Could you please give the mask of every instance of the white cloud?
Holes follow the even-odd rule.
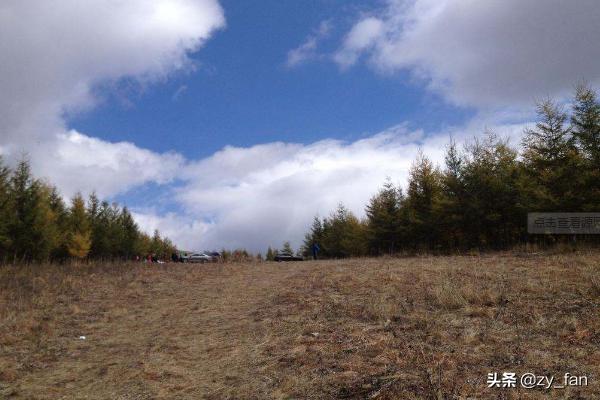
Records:
[[[373,17],[368,17],[361,20],[353,26],[351,30],[346,36],[342,48],[334,54],[334,59],[341,67],[346,68],[356,63],[361,53],[370,49],[381,36],[384,28],[384,21]]]
[[[503,107],[517,104],[530,104],[537,98],[548,95],[565,96],[571,91],[573,84],[582,79],[598,83],[600,79],[600,9],[596,0],[565,1],[559,0],[515,0],[493,1],[467,0],[389,0],[386,7],[360,19],[350,31],[334,59],[344,68],[356,63],[362,53],[376,69],[385,72],[407,69],[428,82],[431,87],[456,104],[483,107]]]
[[[191,251],[213,250],[213,248],[202,248],[199,238],[203,238],[207,231],[211,228],[211,224],[196,218],[171,212],[161,215],[152,210],[138,210],[131,213],[141,229],[151,234],[155,230],[159,230],[160,234],[167,237],[181,249]]]
[[[127,78],[143,83],[164,79],[174,71],[193,66],[187,54],[198,49],[215,30],[224,26],[223,11],[216,0],[134,0],[122,1],[100,0],[64,0],[57,2],[26,0],[4,0],[0,5],[0,144],[9,159],[19,157],[24,151],[30,154],[36,174],[50,177],[68,192],[75,186],[84,191],[95,188],[104,196],[115,194],[147,181],[167,181],[169,173],[174,173],[181,158],[170,154],[158,155],[126,143],[110,143],[75,132],[69,132],[65,125],[64,115],[93,107],[98,100],[93,91],[97,86]],[[165,169],[146,165],[148,161],[164,163]]]
[[[289,51],[287,55],[286,65],[291,68],[295,67],[308,61],[322,57],[322,55],[317,52],[318,43],[329,35],[331,28],[331,22],[326,20],[327,21],[322,21],[318,28],[306,38],[304,42],[299,46]]]
[[[71,131],[64,134],[59,134],[55,140],[47,142],[43,149],[34,149],[31,158],[33,167],[59,187],[64,195],[71,196],[78,191],[83,190],[87,191],[94,190],[102,196],[116,194],[126,191],[131,188],[149,182],[163,184],[171,182],[184,164],[184,157],[175,153],[168,153],[160,154],[138,147],[132,143],[124,142],[113,143],[90,137],[75,131]]]

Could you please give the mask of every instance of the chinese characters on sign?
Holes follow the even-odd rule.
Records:
[[[600,234],[600,213],[528,213],[528,233],[533,234]]]

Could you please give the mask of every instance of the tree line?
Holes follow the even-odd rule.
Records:
[[[360,220],[342,204],[326,218],[315,217],[301,248],[305,256],[310,256],[313,244],[318,243],[321,257],[336,258],[354,256],[390,254],[406,251],[451,251],[477,249],[503,249],[532,240],[526,233],[527,212],[600,212],[600,105],[596,91],[587,84],[579,84],[569,109],[550,98],[537,103],[538,121],[534,128],[526,128],[520,148],[511,147],[506,139],[500,138],[491,131],[460,148],[452,140],[447,146],[443,168],[436,166],[423,153],[419,153],[410,170],[406,191],[388,180],[370,200],[365,209],[366,218]],[[562,239],[556,236],[540,238],[548,243]],[[586,237],[587,242],[598,242],[597,237]]]
[[[23,158],[13,170],[5,165],[0,157],[0,262],[26,262],[63,261],[70,258],[84,259],[128,260],[153,254],[160,258],[168,258],[176,249],[169,239],[161,237],[157,230],[152,237],[141,231],[127,208],[99,200],[95,194],[91,194],[86,202],[80,193],[75,195],[67,205],[56,188],[47,182],[37,179],[32,175],[29,162]]]

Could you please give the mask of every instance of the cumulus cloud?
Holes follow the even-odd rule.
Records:
[[[289,51],[287,55],[286,65],[291,68],[312,60],[322,57],[324,55],[317,53],[317,48],[320,41],[329,35],[331,28],[331,21],[322,21],[318,28],[306,38],[304,42],[299,46]]]
[[[171,155],[155,155],[132,144],[107,142],[68,130],[64,118],[65,114],[82,111],[94,106],[98,100],[94,89],[99,85],[128,78],[144,83],[163,79],[174,71],[193,66],[186,54],[199,48],[215,30],[225,26],[223,11],[216,0],[158,0],[149,2],[144,0],[113,1],[101,0],[52,2],[28,0],[5,0],[0,5],[0,103],[0,144],[6,156],[15,158],[26,152],[30,154],[36,173],[57,181],[64,181],[68,191],[73,182],[83,190],[99,187],[100,195],[113,195],[145,181],[164,181],[167,177],[165,171],[147,167],[147,161],[164,160],[168,171],[174,171],[179,158]]]
[[[33,166],[59,187],[64,195],[70,196],[84,188],[90,188],[102,195],[109,194],[117,194],[139,185],[149,182],[164,184],[171,182],[184,164],[184,158],[180,155],[172,152],[159,154],[127,142],[107,142],[72,130],[67,133],[58,134],[55,140],[47,142],[44,147],[47,156],[36,150],[31,162]]]
[[[494,1],[464,0],[388,0],[386,7],[360,19],[349,32],[334,59],[344,68],[356,63],[361,55],[367,57],[370,64],[380,71],[391,72],[404,69],[413,71],[416,76],[427,81],[430,87],[456,104],[483,107],[503,107],[517,103],[529,104],[536,98],[549,95],[564,96],[572,89],[573,84],[584,78],[594,83],[600,82],[600,8],[595,0],[568,1],[554,0],[516,0]]]

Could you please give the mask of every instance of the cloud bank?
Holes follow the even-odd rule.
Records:
[[[361,17],[347,34],[334,59],[343,68],[348,68],[363,58],[379,72],[390,73],[399,70],[411,70],[416,77],[425,81],[431,89],[442,94],[448,100],[459,105],[494,108],[526,104],[531,104],[534,99],[549,95],[561,97],[569,94],[574,84],[583,79],[596,83],[600,82],[600,8],[595,0],[566,1],[558,0],[514,0],[492,1],[468,0],[388,0],[384,8]]]

